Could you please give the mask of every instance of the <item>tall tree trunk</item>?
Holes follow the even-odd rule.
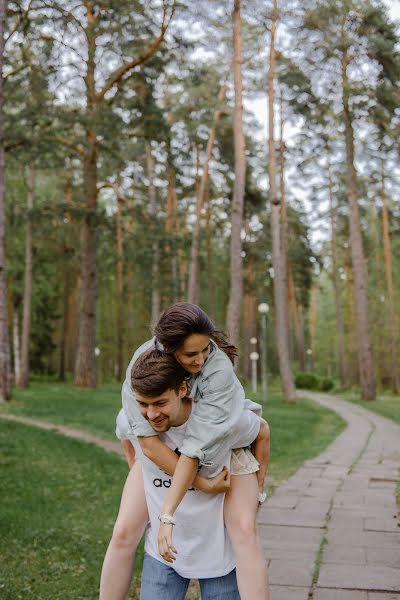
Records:
[[[243,128],[243,86],[242,82],[243,44],[241,26],[240,0],[234,0],[233,21],[234,74],[235,101],[234,108],[234,149],[235,177],[233,195],[231,223],[230,266],[230,287],[226,329],[230,340],[235,346],[239,346],[240,327],[242,310],[243,288],[243,274],[242,241],[241,237],[243,222],[243,214],[245,187],[246,161],[245,156],[245,140]]]
[[[167,183],[168,181],[167,196],[166,227],[166,233],[169,240],[166,249],[166,253],[170,265],[171,273],[171,297],[173,303],[178,302],[180,295],[179,268],[178,263],[178,233],[177,204],[176,181],[176,175],[171,144],[171,136],[168,132],[167,139]],[[173,122],[172,113],[168,111],[166,119],[169,128],[172,128]],[[164,95],[167,102],[168,94],[168,81],[166,81]]]
[[[132,261],[127,261],[127,287],[126,285],[127,292],[127,325],[129,333],[128,340],[132,336],[134,324],[133,311],[133,274]]]
[[[97,162],[96,107],[95,71],[96,37],[94,28],[96,17],[92,3],[87,3],[87,26],[86,31],[88,55],[86,77],[86,104],[87,118],[86,145],[83,162],[83,174],[86,211],[81,231],[82,257],[82,263],[81,276],[82,280],[80,313],[75,371],[75,385],[85,387],[96,387],[96,363],[95,359],[96,331],[97,275],[95,217],[98,191],[97,184]]]
[[[252,375],[252,365],[250,357],[251,352],[258,351],[258,347],[251,343],[251,339],[257,337],[257,309],[256,298],[254,294],[254,275],[255,271],[254,262],[251,258],[246,260],[244,269],[245,271],[245,279],[247,283],[248,291],[245,290],[243,302],[243,324],[244,346],[244,351],[242,363],[243,367],[243,373],[245,381],[251,381]]]
[[[212,241],[211,204],[211,200],[208,187],[207,189],[206,198],[206,234],[207,256],[207,265],[208,287],[208,313],[215,322],[216,318],[217,310],[216,303],[216,286],[214,268],[213,243]]]
[[[0,0],[0,402],[7,401],[11,398],[11,388],[10,383],[11,373],[9,336],[8,331],[7,290],[5,266],[5,159],[4,136],[4,115],[3,111],[4,101],[3,75],[4,55],[4,27],[7,5],[7,0]]]
[[[344,334],[340,280],[337,263],[337,211],[334,203],[332,178],[329,164],[328,166],[328,183],[329,205],[331,232],[331,247],[332,269],[332,280],[334,291],[336,310],[336,322],[338,341],[339,375],[341,388],[346,388],[348,381],[347,370],[345,357]]]
[[[300,309],[297,302],[296,293],[293,278],[292,267],[289,258],[287,262],[288,284],[288,298],[289,308],[292,314],[294,334],[296,345],[296,357],[299,362],[300,368],[303,372],[305,363],[304,354],[305,351],[304,346],[304,336],[302,330],[302,324],[300,318]]]
[[[146,155],[147,175],[149,182],[148,194],[149,200],[149,208],[148,210],[151,221],[152,243],[152,284],[151,307],[151,326],[154,327],[159,319],[161,308],[160,277],[160,270],[159,266],[160,260],[160,251],[157,233],[156,221],[157,215],[157,196],[155,184],[155,163],[150,141],[146,141]]]
[[[23,311],[22,336],[21,341],[21,365],[20,378],[16,382],[19,387],[27,388],[29,384],[29,351],[31,320],[32,294],[32,233],[31,212],[33,208],[33,204],[35,184],[35,168],[34,161],[31,161],[28,168],[27,187],[27,218],[25,244],[25,261],[24,284]]]
[[[347,180],[347,195],[349,206],[349,218],[350,242],[354,280],[358,351],[359,374],[363,400],[373,400],[376,396],[376,387],[371,346],[369,320],[368,316],[367,275],[363,246],[357,192],[357,179],[354,161],[354,137],[349,102],[349,87],[347,75],[348,58],[345,50],[342,55],[342,93],[343,113],[345,128]]]
[[[69,269],[67,268],[64,275],[63,305],[63,310],[61,332],[60,348],[59,367],[59,371],[58,376],[61,381],[65,381],[66,377],[66,366],[67,344],[69,324],[69,306],[70,282],[70,278]]]
[[[85,36],[87,47],[87,57],[85,83],[86,89],[86,145],[83,157],[83,173],[86,214],[82,227],[82,278],[80,311],[74,381],[75,385],[86,387],[96,387],[96,363],[95,359],[96,333],[97,268],[96,263],[96,241],[95,220],[98,190],[97,185],[97,166],[98,144],[97,133],[99,108],[109,90],[113,89],[124,77],[128,73],[152,57],[158,49],[164,38],[170,22],[174,13],[174,5],[168,17],[165,5],[159,33],[145,51],[135,58],[116,68],[100,90],[96,91],[95,78],[96,58],[96,41],[98,34],[96,24],[102,13],[97,3],[92,0],[85,0],[86,18]]]
[[[311,289],[310,298],[310,303],[309,326],[310,342],[310,346],[308,350],[309,360],[309,364],[310,370],[314,370],[315,343],[315,336],[317,316],[317,289],[314,285]]]
[[[14,379],[16,382],[20,380],[20,319],[18,307],[14,303],[13,310],[13,346],[14,368]]]
[[[61,381],[65,381],[66,377],[67,346],[69,338],[68,334],[70,323],[70,304],[71,282],[71,272],[69,264],[70,247],[69,244],[69,230],[71,222],[71,216],[67,207],[64,219],[63,236],[64,279],[63,300],[62,320],[61,325],[60,348],[58,375]],[[73,198],[72,175],[72,168],[71,161],[68,159],[66,163],[66,202],[68,208],[74,206]]]
[[[118,381],[121,381],[124,373],[124,358],[123,354],[124,346],[124,328],[123,309],[124,305],[123,296],[123,239],[122,216],[122,205],[123,201],[121,195],[120,187],[117,182],[114,187],[116,196],[117,210],[116,216],[117,268],[116,302],[117,351],[117,377]]]
[[[381,168],[382,168],[381,181],[382,213],[382,226],[385,266],[387,295],[388,303],[388,311],[387,315],[389,327],[390,345],[390,365],[392,390],[396,393],[400,393],[400,381],[398,351],[398,337],[397,316],[394,307],[393,280],[391,256],[391,245],[389,225],[389,217],[385,182],[384,163],[382,159]]]
[[[196,219],[193,231],[190,258],[188,292],[188,301],[197,304],[199,300],[198,296],[199,282],[199,257],[200,239],[201,219],[202,209],[204,204],[206,191],[208,186],[209,170],[209,163],[211,159],[214,146],[217,129],[220,118],[222,112],[220,106],[224,100],[226,92],[227,85],[223,84],[218,95],[218,105],[214,112],[213,119],[206,148],[206,152],[201,176],[197,190],[196,199]]]
[[[268,160],[269,194],[271,206],[272,255],[274,274],[274,293],[276,324],[276,333],[281,381],[283,393],[287,400],[295,400],[296,394],[290,362],[288,336],[287,303],[287,289],[284,276],[286,258],[282,256],[281,229],[281,208],[277,193],[276,176],[277,178],[274,130],[274,88],[276,59],[275,42],[276,29],[278,13],[277,0],[274,0],[274,8],[271,23],[271,35],[268,78],[268,101],[269,113],[268,117],[269,133],[269,153]]]
[[[166,253],[169,258],[171,273],[171,296],[173,302],[177,302],[179,298],[179,282],[177,256],[177,231],[178,227],[177,212],[176,176],[169,150],[168,154],[167,177],[168,184],[167,197],[166,231],[169,241],[166,249]]]
[[[304,371],[306,370],[306,356],[305,347],[304,324],[304,319],[303,308],[302,304],[299,304],[299,337],[298,335],[299,343],[299,365],[301,370]]]
[[[280,130],[279,153],[280,171],[279,169],[280,181],[281,221],[281,248],[280,252],[281,260],[281,279],[283,288],[286,290],[286,310],[285,312],[286,322],[285,326],[287,338],[287,345],[289,349],[289,358],[290,356],[290,338],[289,315],[289,288],[288,275],[289,269],[288,246],[288,236],[287,213],[286,201],[285,178],[285,149],[283,133],[284,125],[282,93],[280,95]]]

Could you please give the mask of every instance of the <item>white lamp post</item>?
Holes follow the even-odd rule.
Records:
[[[264,404],[267,400],[267,357],[266,334],[266,323],[267,315],[269,311],[269,305],[263,302],[258,305],[258,311],[261,317],[261,342],[260,346],[261,352],[261,370],[262,392],[262,401]]]
[[[257,362],[259,358],[259,354],[254,351],[250,353],[250,357],[252,366],[252,390],[255,394],[257,391]]]

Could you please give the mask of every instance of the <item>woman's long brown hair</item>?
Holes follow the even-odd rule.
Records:
[[[230,343],[225,334],[217,329],[212,321],[204,311],[199,306],[189,303],[176,303],[164,311],[154,329],[154,335],[163,345],[168,352],[174,353],[182,346],[186,338],[193,334],[208,335],[213,339],[220,349],[225,352],[233,364],[235,359],[238,355],[238,351],[236,347]]]

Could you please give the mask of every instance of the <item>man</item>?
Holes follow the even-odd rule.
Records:
[[[161,558],[158,551],[157,535],[159,526],[160,510],[167,491],[171,484],[171,477],[143,454],[135,437],[129,435],[127,425],[123,426],[119,423],[119,438],[128,437],[134,445],[137,457],[142,466],[145,494],[148,508],[150,524],[146,534],[145,555],[142,577],[141,600],[179,600],[184,598],[190,579],[199,579],[203,600],[240,600],[236,582],[235,563],[232,547],[224,525],[223,514],[224,494],[206,494],[195,487],[191,487],[176,511],[173,539],[178,551],[171,549],[174,556],[173,567]],[[175,452],[182,444],[188,419],[192,410],[192,401],[187,397],[188,389],[186,381],[187,373],[173,357],[157,350],[151,350],[141,355],[132,367],[131,381],[141,413],[159,435],[161,441]],[[226,464],[229,468],[231,449],[249,446],[257,436],[260,428],[260,418],[250,410],[245,410],[239,424],[230,434],[216,464],[211,467],[202,466],[198,475],[204,478],[211,478],[221,471]]]

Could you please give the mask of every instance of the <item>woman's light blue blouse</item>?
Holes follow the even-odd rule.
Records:
[[[227,355],[211,340],[212,349],[199,374],[191,377],[190,384],[191,389],[190,396],[194,403],[192,413],[189,419],[184,442],[179,450],[183,454],[190,457],[199,459],[200,464],[207,465],[212,465],[224,445],[224,441],[238,422],[245,407],[249,408],[258,414],[262,413],[260,405],[245,399],[244,390],[235,373],[231,362]],[[131,368],[141,353],[156,347],[160,347],[159,343],[154,338],[145,343],[136,350],[130,362],[126,372],[126,377],[122,389],[122,404],[132,433],[138,437],[142,436],[146,437],[157,435],[149,423],[141,414],[133,391],[130,382]]]

